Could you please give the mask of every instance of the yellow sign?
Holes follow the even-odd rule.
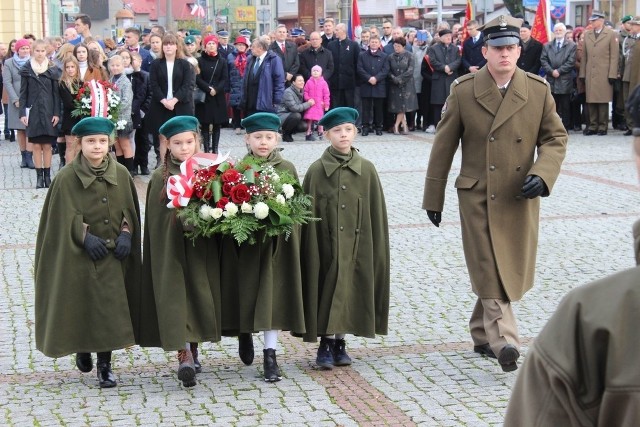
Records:
[[[256,11],[255,6],[242,6],[235,9],[235,18],[236,22],[256,22]]]

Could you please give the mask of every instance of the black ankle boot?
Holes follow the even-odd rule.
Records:
[[[352,364],[352,361],[346,351],[346,344],[344,339],[335,339],[333,347],[333,357],[335,366],[348,366]]]
[[[58,143],[59,150],[60,168],[64,167],[66,164],[66,157],[65,159],[66,151],[66,143]]]
[[[131,175],[134,176],[134,158],[132,157],[130,158],[124,158],[123,160],[123,164],[128,170]]]
[[[27,162],[27,151],[25,150],[23,151],[21,151],[21,159],[20,168],[26,168],[28,167]]]
[[[211,137],[211,133],[207,131],[203,131],[201,135],[202,135],[203,149],[204,152],[207,153],[211,152],[211,143],[210,139]]]
[[[190,347],[194,363],[196,373],[201,373],[202,371],[201,365],[198,359],[198,343],[190,343]]]
[[[327,369],[331,369],[334,365],[333,348],[336,340],[329,338],[325,337],[321,337],[320,343],[319,347],[317,351],[316,363],[319,367]]]
[[[85,373],[90,372],[93,368],[93,363],[91,353],[77,353],[75,358],[76,366],[80,371]]]
[[[117,164],[118,163],[124,165],[124,161],[125,159],[123,155],[120,156],[116,155]]]
[[[212,134],[212,153],[218,154],[218,149],[220,137],[220,127],[218,126],[214,126]]]
[[[178,373],[178,379],[182,382],[184,387],[192,387],[196,385],[195,377],[196,373],[194,363],[193,356],[190,350],[183,349],[178,351],[178,358],[179,362]]]
[[[263,350],[264,356],[264,361],[263,365],[264,371],[264,378],[265,382],[276,382],[281,380],[281,374],[276,359],[276,354],[275,349],[268,348]]]
[[[116,386],[117,382],[116,378],[111,369],[111,352],[101,352],[97,354],[97,361],[96,365],[97,371],[97,376],[99,383],[100,388],[111,388]]]
[[[251,333],[240,333],[238,337],[239,343],[238,350],[240,358],[244,364],[248,366],[252,364],[254,359],[254,347]]]
[[[51,168],[44,168],[43,171],[44,177],[43,175],[44,182],[44,186],[45,188],[49,188],[51,184],[50,169]]]
[[[37,168],[36,170],[37,178],[36,189],[44,188],[45,187],[44,180],[44,170],[40,168]]]

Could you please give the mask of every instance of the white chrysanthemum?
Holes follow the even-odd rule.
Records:
[[[125,129],[127,122],[126,120],[119,120],[116,125],[116,127],[118,130],[122,130]]]
[[[212,215],[211,214],[212,209],[210,206],[206,205],[202,205],[199,210],[199,215],[203,220],[207,220],[211,219]]]
[[[282,189],[282,191],[287,199],[290,199],[294,194],[294,187],[290,184],[283,184]]]
[[[231,217],[236,215],[238,211],[238,207],[234,203],[230,202],[226,204],[224,209],[227,217]]]
[[[244,213],[251,213],[253,212],[253,208],[249,203],[245,202],[243,202],[241,206],[241,212]]]
[[[257,219],[263,219],[267,217],[269,212],[269,208],[268,205],[262,202],[258,202],[254,207],[254,214]]]
[[[271,176],[271,180],[275,182],[277,182],[281,179],[280,178],[278,174],[274,172]]]
[[[276,197],[276,201],[281,204],[283,205],[287,204],[286,203],[285,197],[282,194],[278,194]]]
[[[223,216],[223,210],[219,208],[213,208],[211,211],[211,216],[215,221]]]

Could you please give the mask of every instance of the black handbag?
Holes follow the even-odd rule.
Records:
[[[194,89],[193,100],[195,104],[201,104],[205,103],[206,95],[207,94],[203,91],[196,85]],[[209,86],[211,83],[217,67],[219,60],[216,63],[210,79],[208,83]]]

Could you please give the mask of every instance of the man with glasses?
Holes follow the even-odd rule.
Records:
[[[393,26],[391,22],[392,21],[386,20],[383,23],[383,34],[380,38],[381,44],[383,47],[390,43],[393,40],[392,33]]]
[[[478,29],[478,21],[472,20],[467,23],[468,38],[464,41],[462,51],[462,65],[464,72],[475,73],[487,63],[482,52],[483,40],[483,35]]]

